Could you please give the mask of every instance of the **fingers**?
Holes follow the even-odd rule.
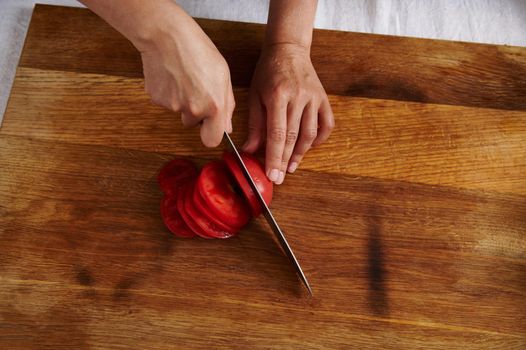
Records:
[[[209,104],[207,109],[201,112],[194,112],[194,120],[202,121],[200,129],[200,134],[202,142],[206,147],[217,147],[221,142],[225,132],[232,133],[232,115],[235,107],[235,103],[232,91],[231,89],[230,92],[226,95],[224,104],[220,104],[212,102]],[[182,115],[183,125],[185,121],[183,117],[185,114],[184,112]]]
[[[181,112],[181,119],[183,126],[188,128],[193,127],[194,127],[200,123],[202,119],[203,118],[196,117],[190,113],[188,112]]]
[[[200,134],[202,142],[206,147],[217,147],[222,141],[225,130],[225,121],[231,118],[231,113],[228,117],[228,112],[224,110],[217,110],[216,113],[205,118],[203,118],[202,124],[200,128]]]
[[[181,112],[181,120],[184,127],[194,127],[201,123],[200,130],[200,136],[203,144],[207,147],[217,147],[221,142],[225,131],[228,131],[231,126],[232,108],[228,107],[217,108],[213,107],[199,112],[186,110]]]
[[[303,111],[301,122],[299,139],[296,144],[287,169],[289,173],[293,173],[297,168],[302,159],[305,154],[311,147],[318,134],[318,108],[310,101]]]
[[[242,148],[244,152],[253,153],[260,147],[264,140],[264,136],[266,131],[265,112],[259,98],[256,94],[251,94],[249,98],[249,110],[248,131],[248,135],[247,140]]]
[[[318,133],[316,138],[313,142],[312,146],[317,146],[326,141],[334,128],[335,124],[333,113],[329,102],[326,97],[322,102],[318,111]]]
[[[282,158],[285,147],[287,124],[287,101],[278,101],[267,104],[267,129],[266,162],[266,173],[269,180],[278,184],[282,183],[285,175],[282,169]]]
[[[225,131],[231,134],[232,130],[232,116],[235,106],[235,102],[232,90],[230,88],[230,92],[225,96],[225,102],[220,104],[212,101],[208,104],[206,108],[200,108],[196,106],[191,106],[180,113],[183,126],[188,127],[193,127],[201,123],[200,132],[200,136],[203,144],[207,147],[217,147],[221,142]]]
[[[288,107],[287,120],[287,128],[285,144],[284,151],[282,157],[281,167],[280,171],[286,174],[289,165],[289,161],[299,137],[300,131],[300,126],[303,112],[305,108],[305,103],[299,103],[289,103]],[[277,184],[281,184],[284,180],[280,178]]]

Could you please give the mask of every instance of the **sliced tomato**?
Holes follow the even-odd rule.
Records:
[[[228,152],[224,152],[222,157],[231,173],[234,177],[239,185],[250,207],[253,216],[256,217],[260,215],[262,211],[261,206],[247,179],[246,179],[240,166],[233,153]],[[264,200],[267,205],[269,205],[272,199],[273,191],[273,183],[269,180],[265,174],[264,168],[261,162],[251,154],[245,153],[240,153],[241,157]]]
[[[170,196],[164,196],[161,201],[160,210],[163,221],[166,227],[175,235],[179,237],[186,238],[191,238],[197,236],[189,228],[181,217],[177,208],[177,198]]]
[[[197,189],[201,195],[211,212],[224,223],[228,226],[235,228],[239,228],[245,225],[250,219],[250,212],[243,198],[234,191],[233,184],[233,179],[229,173],[223,162],[217,161],[208,163],[204,166],[197,180]]]
[[[168,195],[176,195],[177,189],[183,184],[197,177],[198,172],[195,166],[191,161],[183,159],[174,159],[163,166],[158,175],[157,179],[160,187],[163,192]]]
[[[186,202],[188,197],[187,198],[187,193],[192,190],[195,183],[194,181],[186,183],[179,188],[179,194],[177,198],[177,207],[180,214],[182,218],[189,228],[197,235],[203,238],[207,238],[208,239],[213,237],[207,235],[195,221],[187,210]]]
[[[215,225],[221,230],[228,232],[234,232],[238,231],[241,227],[232,227],[228,225],[221,221],[221,219],[216,216],[211,210],[206,203],[196,186],[195,187],[193,197],[193,204],[196,210],[203,216],[210,221]]]
[[[195,222],[203,231],[207,236],[215,238],[228,238],[233,236],[237,232],[233,230],[226,230],[218,225],[209,220],[207,217],[199,212],[194,204],[194,196],[195,190],[192,189],[190,190],[187,189],[186,194],[185,208],[187,213],[190,215]]]

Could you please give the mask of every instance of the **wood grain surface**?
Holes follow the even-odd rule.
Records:
[[[177,239],[166,231],[159,216],[160,193],[155,180],[160,166],[174,157],[184,157],[202,164],[222,152],[201,147],[196,129],[183,129],[176,115],[153,105],[144,92],[139,57],[127,41],[87,10],[37,5],[35,10],[0,134],[0,349],[160,349],[526,349],[526,49],[326,31],[316,31],[312,58],[328,91],[338,124],[328,143],[311,151],[298,171],[276,188],[272,208],[314,289],[314,297],[308,297],[287,260],[277,247],[264,220],[254,220],[236,237],[223,241]],[[231,64],[237,105],[234,122],[234,140],[241,143],[246,133],[247,87],[263,32],[261,25],[199,20]]]

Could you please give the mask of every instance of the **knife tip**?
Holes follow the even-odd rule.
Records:
[[[302,276],[302,280],[304,285],[309,293],[310,296],[313,296],[313,292],[311,287],[310,286],[310,285],[304,276]]]

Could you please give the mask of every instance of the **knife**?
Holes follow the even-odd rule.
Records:
[[[271,228],[280,245],[284,252],[292,263],[299,277],[311,295],[313,294],[312,290],[304,273],[285,237],[283,233],[262,196],[243,161],[236,147],[228,133],[225,132],[224,135],[230,147],[233,151],[238,162],[245,177],[246,178],[255,194],[258,201],[262,207],[264,216],[267,222]]]

